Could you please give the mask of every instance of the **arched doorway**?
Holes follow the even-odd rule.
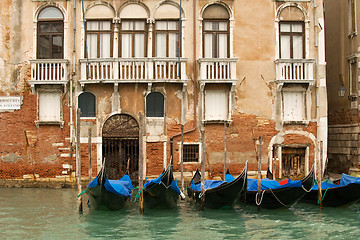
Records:
[[[116,114],[107,119],[104,124],[102,132],[103,150],[103,162],[105,159],[106,173],[109,179],[119,179],[125,174],[129,160],[129,174],[132,181],[137,180],[138,173],[139,145],[139,125],[135,118],[127,114]]]

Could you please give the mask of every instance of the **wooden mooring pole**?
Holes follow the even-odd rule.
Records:
[[[226,181],[226,177],[227,165],[227,122],[224,122],[224,173],[223,180]]]
[[[261,211],[261,154],[262,142],[262,138],[260,135],[258,142],[259,146],[258,147],[258,177],[257,194],[257,198],[256,200],[258,204],[258,211]]]
[[[81,182],[81,159],[80,140],[80,108],[77,109],[76,122],[76,162],[77,178],[77,182],[78,194],[81,194],[82,191]],[[82,195],[80,195],[78,198],[78,207],[79,213],[82,213],[83,212],[82,201]]]
[[[322,190],[321,186],[322,178],[322,170],[323,160],[322,162],[323,154],[322,155],[323,147],[323,141],[320,141],[320,157],[319,161],[318,176],[318,202],[321,210],[323,208],[322,203]]]
[[[143,214],[144,212],[143,192],[142,192],[144,176],[143,178],[143,117],[141,113],[139,111],[138,117],[139,115],[139,168],[138,172],[139,178],[139,186],[138,191],[142,191],[140,193],[139,199],[140,209],[140,213]]]
[[[92,153],[91,148],[91,128],[89,128],[88,131],[88,144],[89,160],[89,167],[88,171],[89,175],[89,182],[91,182],[92,178],[92,160],[91,151]]]
[[[184,188],[184,182],[183,165],[183,156],[184,148],[183,150],[184,146],[184,126],[185,125],[181,124],[181,160],[180,164],[181,170],[181,188],[183,192]]]
[[[206,152],[205,133],[203,125],[201,128],[201,136],[202,146],[201,163],[201,199],[200,210],[203,210],[205,198],[204,194],[205,192],[204,188],[205,180],[205,166]]]

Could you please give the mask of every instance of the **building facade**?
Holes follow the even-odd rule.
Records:
[[[355,0],[339,1],[330,0],[325,2],[326,22],[326,48],[328,92],[329,114],[329,136],[328,159],[328,167],[330,171],[339,172],[360,172],[360,164],[359,155],[360,151],[359,140],[360,135],[359,124],[359,51],[360,43],[357,30],[359,25],[360,1]]]
[[[182,162],[185,176],[190,176],[200,165],[201,158],[205,161],[208,177],[223,176],[225,160],[232,173],[238,174],[248,160],[250,170],[257,170],[258,140],[262,136],[261,158],[263,170],[270,168],[278,178],[286,177],[299,178],[307,174],[314,163],[327,157],[327,103],[325,69],[323,5],[321,0],[261,0],[257,1],[207,0],[174,1],[170,0],[109,0],[105,1],[55,0],[51,1],[35,0],[13,1],[1,1],[1,10],[0,113],[0,178],[22,178],[25,174],[40,177],[70,176],[76,167],[75,147],[79,141],[83,177],[88,175],[90,152],[93,175],[105,161],[110,178],[118,178],[128,169],[135,180],[140,171],[147,176],[160,174],[172,157],[175,171],[180,172]]]

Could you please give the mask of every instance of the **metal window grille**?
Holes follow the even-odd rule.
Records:
[[[199,145],[197,144],[187,144],[183,146],[183,162],[198,162],[199,160]]]

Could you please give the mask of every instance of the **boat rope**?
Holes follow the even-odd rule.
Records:
[[[321,201],[318,200],[317,203],[320,204],[321,204],[325,196],[327,191],[328,191],[329,188],[328,187],[325,191],[323,196],[322,197]]]
[[[205,190],[203,195],[200,191],[199,198],[201,199],[204,194],[205,197],[205,192],[206,192]]]
[[[133,190],[138,189],[140,187],[138,186],[132,189]]]
[[[258,202],[257,200],[258,196],[258,192],[256,193],[255,198],[255,202],[258,207],[262,202],[264,193],[265,193],[265,191],[264,189],[261,193],[260,201]]]
[[[161,181],[162,185],[167,189],[171,187],[171,183],[169,186],[164,185],[166,184]]]
[[[139,198],[141,193],[145,187],[144,187],[139,191],[138,192],[135,197],[134,202],[137,202]]]
[[[302,184],[302,188],[305,192],[309,193],[312,189],[311,187],[310,190],[307,190]]]
[[[88,191],[88,189],[86,189],[80,193],[77,197],[77,198],[80,197],[80,196]]]
[[[285,207],[287,207],[287,205],[280,201],[280,200],[275,194],[271,188],[269,189],[270,191],[280,204],[281,204]]]

